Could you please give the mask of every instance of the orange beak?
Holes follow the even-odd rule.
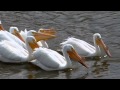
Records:
[[[97,39],[96,42],[99,46],[103,48],[106,53],[109,57],[113,57],[112,56],[108,48],[105,44],[102,39]]]
[[[45,34],[54,35],[56,34],[56,33],[55,29],[51,28],[49,29],[40,29],[37,31]]]
[[[56,37],[54,36],[56,35],[52,35],[41,33],[33,32],[33,34],[37,42],[41,40],[48,40]]]
[[[22,41],[25,43],[24,39],[22,37],[17,30],[14,30],[14,33],[12,33]]]
[[[2,25],[1,23],[0,26],[0,30],[4,30],[3,31],[5,30]]]
[[[85,64],[85,59],[78,55],[78,54],[73,48],[72,51],[69,51],[67,52],[70,58],[76,61],[77,61],[87,68],[89,67]]]
[[[33,51],[34,50],[36,49],[34,48],[39,48],[39,46],[36,41],[31,41],[33,42],[29,42],[29,44]]]

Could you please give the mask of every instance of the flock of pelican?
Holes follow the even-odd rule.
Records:
[[[82,40],[78,39],[72,37],[67,39],[59,45],[62,45],[62,50],[63,56],[56,51],[49,49],[49,47],[47,43],[46,42],[47,40],[55,38],[56,31],[53,29],[39,29],[38,31],[32,30],[27,31],[26,29],[23,31],[19,31],[17,27],[10,27],[8,31],[3,28],[1,21],[0,22],[0,61],[7,63],[14,63],[29,62],[39,67],[44,70],[48,71],[57,70],[62,70],[68,68],[72,68],[72,62],[71,60],[78,62],[87,68],[88,68],[88,66],[85,62],[85,58],[82,57],[100,56],[109,55],[107,56],[111,57],[110,50],[109,52],[108,48],[103,41],[100,34],[98,33],[94,34],[93,36],[94,46],[93,46],[86,42]]]

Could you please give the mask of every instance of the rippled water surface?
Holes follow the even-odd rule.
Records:
[[[69,71],[70,70],[58,71],[46,72],[35,66],[29,63],[19,64],[8,64],[0,62],[0,78],[3,79],[119,79],[120,77],[120,12],[118,11],[0,11],[0,18],[2,21],[3,25],[6,30],[8,30],[10,26],[17,26],[20,30],[24,30],[25,28],[30,29],[38,30],[40,28],[45,28],[54,27],[57,31],[57,38],[56,38],[46,42],[48,42],[50,48],[56,50],[60,48],[59,44],[65,39],[68,37],[73,36],[77,38],[82,39],[88,42],[93,45],[92,35],[97,32],[100,33],[104,41],[108,46],[111,52],[112,56],[112,58],[107,58],[109,57],[100,60],[88,59],[86,61],[90,68],[88,69],[85,68],[81,65],[77,63],[73,63],[73,70]]]

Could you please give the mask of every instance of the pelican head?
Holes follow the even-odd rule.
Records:
[[[101,35],[99,33],[95,33],[94,36],[96,38],[101,38]]]
[[[30,30],[29,32],[28,30],[27,36],[34,36],[37,42],[41,40],[46,40],[50,39],[55,38],[55,35],[50,35],[42,33],[39,33],[34,30]]]
[[[99,47],[103,48],[106,54],[110,57],[111,57],[111,54],[108,48],[102,39],[100,34],[99,33],[95,33],[93,37],[94,37],[95,41],[95,42]]]
[[[63,50],[65,50],[71,59],[72,59],[79,62],[80,63],[87,68],[88,68],[88,67],[85,63],[83,58],[79,55],[78,54],[75,50],[73,46],[69,44],[67,44],[63,46]]]
[[[17,27],[10,27],[9,32],[17,37],[22,41],[25,42],[21,35],[20,35],[19,31]]]
[[[39,48],[39,46],[36,41],[36,39],[32,36],[27,36],[26,41],[26,43],[28,43],[31,49],[34,50],[36,49],[34,48]]]
[[[54,28],[46,29],[40,28],[38,31],[38,32],[46,34],[55,35],[56,33],[56,32]]]
[[[18,28],[16,27],[10,27],[9,32],[13,34],[14,34],[15,31],[19,32]]]

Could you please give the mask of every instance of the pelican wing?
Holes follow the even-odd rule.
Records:
[[[87,48],[88,48],[93,51],[95,50],[95,47],[92,45],[82,40],[81,40],[74,38],[74,41],[78,42],[82,44]]]
[[[79,54],[83,56],[87,56],[92,55],[95,51],[95,47],[86,42],[82,40],[80,40],[72,37],[70,38],[69,38],[64,42],[61,43],[61,45],[69,44],[73,45],[75,49]]]
[[[31,62],[34,64],[40,67],[45,70],[49,71],[50,70],[55,70],[59,68],[61,63],[61,62],[58,57],[61,57],[54,54],[56,53],[53,53],[53,51],[46,48],[40,48],[36,50],[33,54],[34,56],[37,60]]]
[[[13,35],[7,31],[0,31],[0,42],[2,40],[6,40],[18,43],[20,45],[24,48],[26,49],[25,43],[24,43],[17,37]]]
[[[17,44],[10,41],[4,40],[0,42],[0,59],[1,61],[6,62],[12,63],[15,62],[13,63],[22,62],[26,62],[24,60],[25,56],[26,58],[28,54],[24,49],[20,49],[16,48]]]
[[[46,49],[51,53],[52,53],[56,56],[57,60],[58,58],[60,62],[64,64],[66,61],[65,62],[65,57],[62,56],[62,55],[55,51],[50,49]]]

